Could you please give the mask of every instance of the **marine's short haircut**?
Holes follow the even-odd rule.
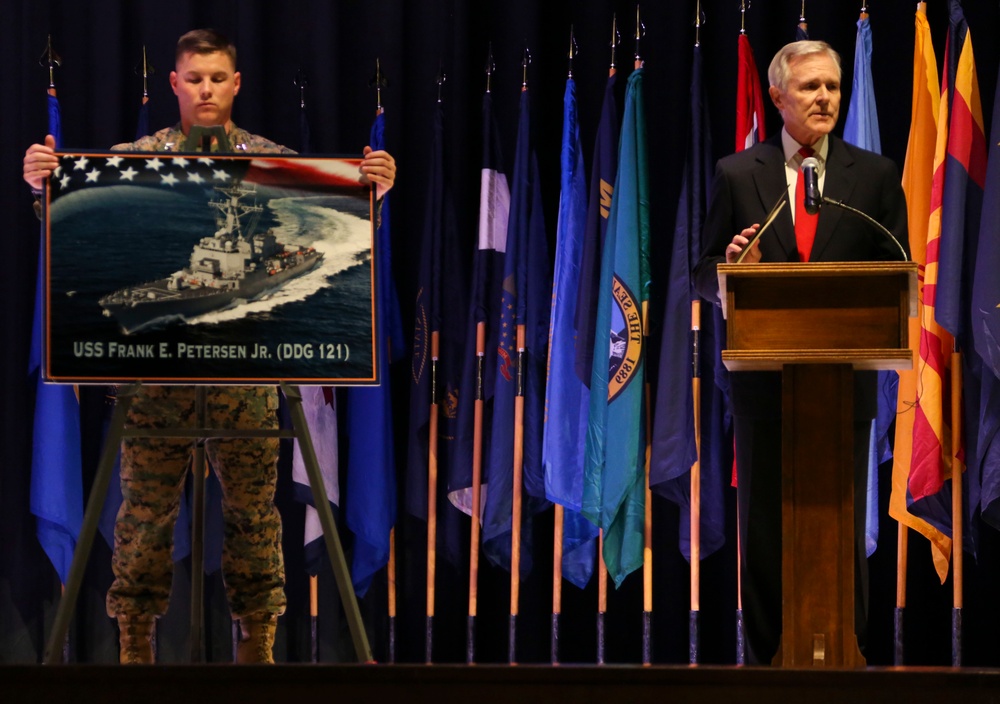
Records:
[[[222,52],[229,56],[235,69],[237,54],[236,47],[225,35],[213,29],[197,29],[188,32],[179,38],[176,50],[175,60],[179,61],[187,53],[204,54],[209,54],[217,52]]]

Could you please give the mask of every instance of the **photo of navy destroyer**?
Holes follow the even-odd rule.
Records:
[[[129,334],[142,329],[187,321],[197,316],[231,307],[257,299],[287,282],[314,269],[324,256],[312,247],[291,246],[278,242],[271,230],[255,234],[256,227],[264,208],[256,203],[256,187],[237,182],[225,187],[214,187],[220,195],[207,203],[216,210],[216,233],[202,238],[194,248],[187,266],[161,279],[124,288],[99,298],[103,316],[114,318],[124,333]]]

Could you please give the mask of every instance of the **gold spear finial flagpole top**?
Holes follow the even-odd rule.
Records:
[[[491,82],[492,76],[495,70],[495,64],[492,49],[492,43],[488,42],[488,55],[485,70],[487,79],[486,82],[486,93],[491,93]]]
[[[568,54],[568,78],[573,78],[573,60],[578,55],[579,51],[577,42],[575,38],[574,27],[571,23],[570,32],[570,40]]]
[[[800,22],[804,22],[806,21],[805,14],[805,0],[802,0],[801,3],[800,18]]]
[[[694,25],[696,30],[695,33],[695,45],[696,47],[700,46],[700,28],[706,23],[705,19],[705,15],[701,8],[701,0],[698,0],[696,4],[696,17]]]
[[[643,63],[641,56],[640,45],[645,33],[645,28],[640,17],[640,7],[637,3],[636,8],[635,45],[634,66],[637,69],[642,67]]]
[[[610,45],[611,49],[611,57],[610,70],[613,72],[616,68],[616,51],[618,46],[621,42],[621,37],[617,26],[616,13],[613,13],[612,32]]]
[[[300,68],[296,72],[293,82],[294,85],[299,88],[300,94],[300,109],[305,109],[306,103],[305,95],[308,84],[308,80],[304,71]]]
[[[380,58],[376,56],[376,66],[375,73],[369,82],[369,86],[375,88],[376,92],[376,114],[381,114],[383,110],[381,99],[381,92],[382,88],[387,87],[389,82],[387,78],[381,69]]]
[[[745,18],[746,12],[749,8],[750,4],[749,0],[741,0],[740,5],[741,21],[741,25],[740,34],[746,34],[745,25]]]
[[[529,48],[526,42],[524,49],[522,59],[522,91],[527,90],[527,70],[532,60]]]
[[[155,73],[155,69],[148,61],[146,45],[142,44],[142,58],[141,65],[137,65],[134,70],[136,74],[141,74],[142,78],[143,92],[143,102],[148,101],[148,77]]]
[[[54,69],[61,66],[62,62],[61,58],[54,50],[52,46],[52,38],[50,33],[47,37],[47,45],[40,58],[39,63],[42,67],[48,69],[49,77],[49,84],[48,89],[50,94],[54,94],[55,89],[54,78]]]

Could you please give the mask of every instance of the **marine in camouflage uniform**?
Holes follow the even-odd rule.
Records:
[[[109,616],[144,617],[164,615],[168,605],[173,567],[171,555],[174,528],[194,443],[188,438],[136,438],[126,438],[122,444],[121,477],[123,501],[117,516],[112,564],[115,579],[106,597]],[[222,567],[231,611],[235,618],[266,617],[283,613],[286,605],[280,517],[274,503],[279,443],[277,438],[208,440],[205,451],[222,487],[222,509],[225,528]],[[207,426],[225,429],[272,429],[277,427],[278,392],[274,387],[254,386],[207,387]],[[127,426],[137,428],[197,427],[194,386],[145,386],[140,388],[129,409]],[[179,124],[133,142],[114,146],[113,151],[181,151],[186,138]],[[287,148],[233,125],[228,135],[233,151],[252,153],[295,153]]]

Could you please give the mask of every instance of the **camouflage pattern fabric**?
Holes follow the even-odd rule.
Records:
[[[112,565],[115,579],[107,595],[108,616],[160,616],[168,606],[173,567],[171,555],[174,528],[193,447],[191,438],[126,438],[122,444],[121,477],[123,501],[117,517]],[[225,528],[222,566],[231,612],[235,618],[276,615],[285,612],[284,569],[281,547],[281,519],[274,502],[279,442],[277,438],[212,440],[206,442],[206,455],[217,473],[223,493],[222,508]],[[275,387],[207,387],[207,426],[230,429],[277,428],[278,397]],[[197,427],[194,386],[141,386],[129,410],[127,425],[138,428]],[[180,151],[185,138],[178,124],[132,143],[115,145],[114,151]],[[254,153],[295,153],[291,150],[233,125],[228,137],[234,150]]]

